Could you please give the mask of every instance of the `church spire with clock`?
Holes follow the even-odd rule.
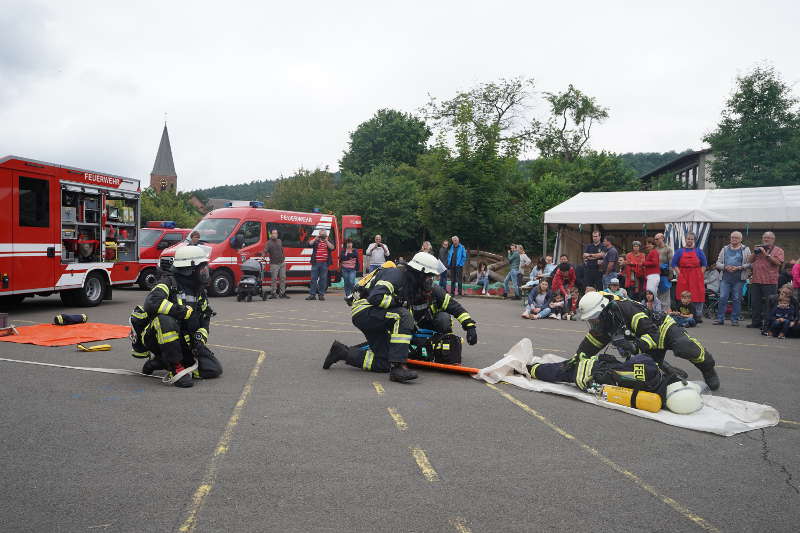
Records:
[[[150,176],[150,187],[157,191],[169,191],[175,193],[177,190],[177,175],[175,170],[167,126],[165,122],[153,169]]]

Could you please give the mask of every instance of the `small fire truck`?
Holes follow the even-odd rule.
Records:
[[[13,305],[35,295],[48,296],[57,292],[66,306],[96,306],[102,301],[111,299],[113,285],[128,285],[137,281],[140,269],[137,244],[140,210],[140,184],[138,180],[91,170],[82,169],[15,156],[0,157],[0,303]]]
[[[192,230],[183,228],[177,228],[175,221],[151,221],[139,230],[138,244],[139,248],[139,259],[140,269],[137,283],[141,289],[150,291],[155,285],[158,278],[158,264],[160,255],[162,251],[187,239]]]

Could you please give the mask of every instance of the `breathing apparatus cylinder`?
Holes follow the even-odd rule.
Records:
[[[661,397],[657,394],[650,392],[612,385],[603,385],[600,398],[606,401],[655,413],[661,410],[662,406]]]

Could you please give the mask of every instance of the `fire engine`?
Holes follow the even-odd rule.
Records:
[[[232,294],[242,275],[240,265],[249,258],[262,255],[271,231],[276,228],[284,248],[287,285],[306,285],[310,284],[311,258],[312,249],[307,247],[307,242],[321,230],[326,230],[335,246],[332,252],[332,262],[329,272],[330,280],[338,280],[340,276],[339,260],[344,240],[352,239],[355,248],[359,250],[359,263],[363,265],[363,256],[361,236],[362,218],[357,215],[343,215],[341,232],[335,214],[297,212],[265,209],[262,202],[249,202],[244,206],[234,206],[217,209],[205,215],[195,228],[200,234],[200,244],[206,246],[210,252],[211,283],[208,292],[213,296],[228,296]],[[160,265],[162,269],[169,269],[178,245],[162,252]]]
[[[26,297],[37,295],[46,296],[58,292],[65,305],[94,306],[112,297],[112,286],[136,282],[139,272],[137,241],[140,201],[140,184],[138,180],[110,174],[14,156],[0,157],[0,299],[6,304],[16,304]]]
[[[160,255],[162,251],[187,239],[192,230],[184,228],[177,228],[175,221],[149,221],[139,232],[138,242],[139,248],[139,261],[140,269],[137,282],[140,288],[149,291],[155,286],[158,278],[157,269]]]

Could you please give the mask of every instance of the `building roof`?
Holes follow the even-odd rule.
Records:
[[[172,176],[177,177],[174,165],[170,142],[166,122],[165,124],[151,175],[156,176],[163,176],[168,177]]]
[[[696,163],[701,156],[711,153],[711,148],[702,150],[694,151],[680,155],[674,159],[658,167],[647,172],[639,177],[640,180],[647,180],[653,177],[670,172],[677,172],[691,166]]]
[[[646,191],[602,192],[582,192],[545,212],[544,221],[548,224],[605,224],[641,224],[670,223],[686,221],[701,222],[738,222],[742,224],[761,223],[790,223],[794,226],[800,225],[800,186],[721,189]]]

